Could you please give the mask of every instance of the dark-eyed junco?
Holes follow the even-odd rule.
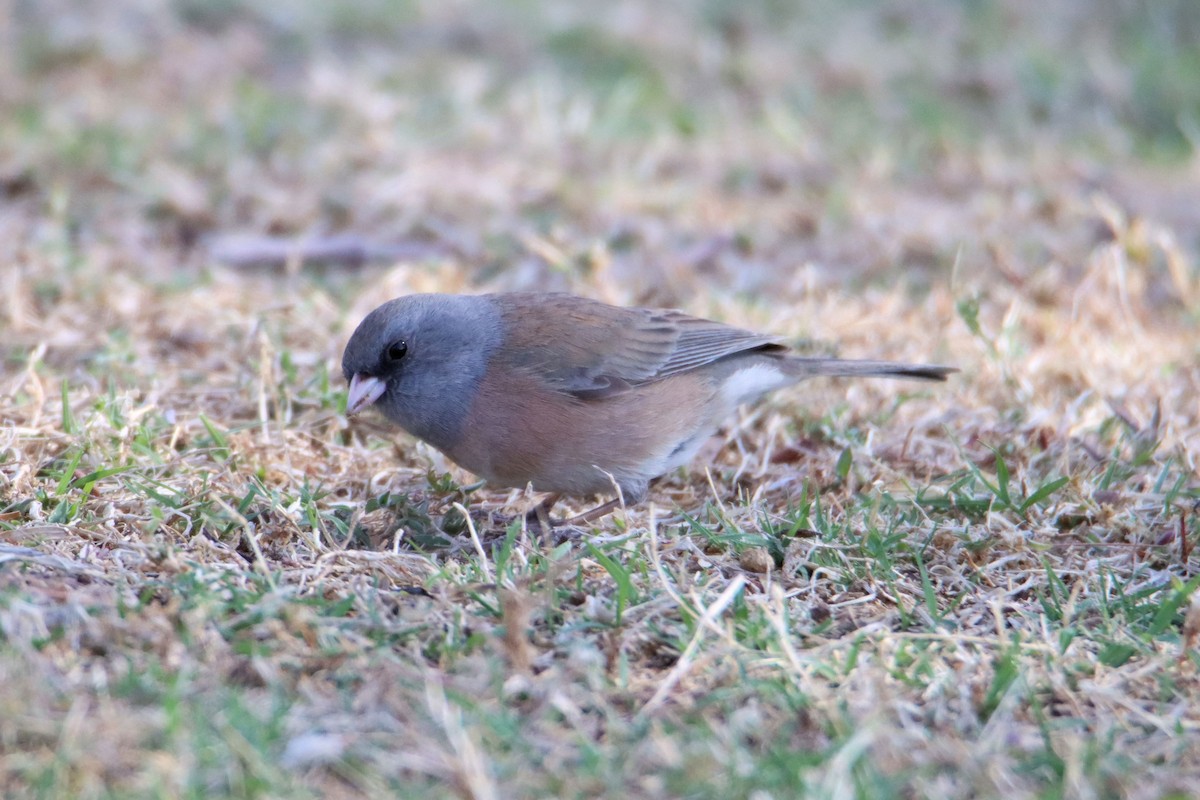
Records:
[[[759,334],[671,310],[617,307],[568,294],[502,293],[475,296],[424,294],[401,297],[376,308],[358,325],[343,354],[342,369],[349,383],[348,412],[354,414],[374,404],[392,421],[492,484],[582,497],[613,492],[614,483],[627,504],[643,501],[650,481],[689,461],[735,407],[792,383],[814,376],[870,376],[942,380],[955,369],[949,367],[797,356],[775,336]]]

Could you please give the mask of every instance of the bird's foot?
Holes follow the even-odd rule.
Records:
[[[562,494],[553,494],[546,497],[525,513],[524,518],[525,525],[529,531],[565,533],[572,531],[578,533],[580,529],[611,513],[622,505],[618,499],[611,500],[582,513],[565,519],[552,517],[550,513],[552,509],[561,498]],[[489,518],[490,524],[504,530],[520,517],[497,514],[491,514]]]
[[[550,511],[562,495],[555,494],[549,496],[526,513],[526,523],[529,528],[549,531],[566,528],[570,529],[585,526],[611,513],[622,505],[619,499],[614,499],[582,513],[565,519],[555,519],[550,516]]]

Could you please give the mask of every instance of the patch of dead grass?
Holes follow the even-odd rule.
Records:
[[[1078,145],[1064,119],[982,138],[921,132],[896,78],[914,69],[935,85],[993,97],[982,110],[1026,114],[1019,73],[1051,31],[1028,35],[963,77],[948,46],[974,29],[960,11],[868,10],[771,24],[760,8],[714,22],[672,5],[679,26],[648,26],[646,6],[620,2],[592,24],[555,5],[534,25],[519,12],[459,16],[431,6],[391,25],[424,46],[395,48],[353,27],[376,12],[369,2],[345,19],[236,11],[205,23],[170,9],[119,3],[101,14],[12,11],[0,35],[21,40],[0,62],[0,192],[0,783],[6,794],[350,795],[424,791],[474,797],[519,795],[782,796],[801,789],[828,796],[1154,796],[1193,792],[1200,778],[1193,624],[1200,444],[1197,241],[1185,214],[1188,183],[1128,162],[1129,128],[1114,124]],[[540,538],[493,522],[529,506],[524,493],[480,490],[436,452],[344,414],[339,349],[358,320],[379,302],[405,292],[564,288],[614,302],[666,304],[792,337],[814,351],[956,364],[964,371],[944,387],[816,382],[744,410],[691,466],[581,539]],[[378,245],[429,241],[438,259],[352,268],[234,269],[215,263],[209,237],[229,233],[319,236],[342,229]],[[565,30],[590,51],[582,85],[550,41]],[[928,124],[951,132],[967,99],[954,93]],[[915,68],[916,22],[946,33]],[[471,508],[485,554],[480,558],[455,505]],[[602,89],[586,81],[617,63],[627,80]],[[1100,26],[1081,36],[1090,52],[1115,34]],[[123,36],[109,13],[125,14],[145,36]],[[897,128],[866,135],[879,116]]]

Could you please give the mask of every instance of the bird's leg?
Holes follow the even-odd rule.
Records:
[[[530,527],[538,526],[545,530],[550,530],[559,526],[572,527],[586,525],[611,513],[626,504],[625,495],[618,486],[618,496],[587,511],[565,520],[552,520],[549,515],[551,508],[563,497],[562,492],[549,495],[526,514],[527,523]],[[636,493],[633,503],[640,502],[645,496],[645,486]]]
[[[561,524],[567,526],[575,526],[588,524],[611,513],[622,505],[621,499],[618,497],[569,519],[563,521]]]
[[[607,515],[622,505],[619,498],[604,503],[592,509],[565,520],[555,520],[550,517],[550,510],[561,499],[562,495],[557,493],[548,496],[526,514],[527,525],[531,528],[539,528],[545,531],[550,531],[557,527],[569,527],[585,525]]]
[[[550,516],[550,512],[553,507],[562,497],[562,493],[554,493],[549,495],[526,513],[526,524],[530,527],[539,527],[547,531],[553,529],[554,523]]]
[[[619,486],[614,480],[614,488],[617,494],[615,498],[583,513],[562,522],[566,526],[577,526],[586,525],[611,513],[618,508],[637,505],[645,499],[649,488],[659,482],[661,476],[652,479],[647,483],[639,485],[631,483],[625,486]]]

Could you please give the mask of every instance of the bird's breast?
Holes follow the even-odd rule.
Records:
[[[614,478],[623,488],[661,475],[677,461],[682,446],[692,451],[696,437],[702,440],[712,426],[713,406],[720,403],[716,383],[703,373],[682,374],[597,399],[584,400],[553,390],[538,375],[522,370],[494,370],[484,376],[455,446],[446,453],[463,467],[498,485],[521,486],[532,483],[536,490],[581,495],[610,492]]]

